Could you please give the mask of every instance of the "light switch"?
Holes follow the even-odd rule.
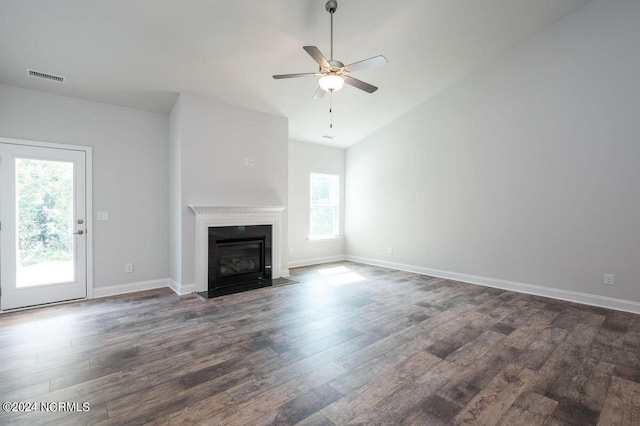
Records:
[[[109,219],[109,212],[107,211],[97,211],[97,220],[100,221],[108,221]]]

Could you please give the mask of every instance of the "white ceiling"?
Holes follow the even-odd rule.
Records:
[[[346,64],[382,54],[390,61],[385,66],[358,71],[354,77],[381,87],[372,95],[348,86],[333,95],[333,131],[329,129],[329,95],[320,100],[311,99],[318,82],[313,78],[273,80],[271,76],[277,74],[317,71],[317,64],[302,50],[302,45],[315,45],[328,57],[330,53],[330,15],[324,10],[325,0],[100,0],[0,0],[0,83],[164,113],[168,113],[178,93],[183,92],[254,110],[287,117],[292,139],[346,147],[360,140],[548,25],[583,5],[590,0],[339,0],[334,19],[334,58]],[[26,68],[66,76],[66,84],[40,80],[26,75]],[[333,135],[332,141],[322,135]]]

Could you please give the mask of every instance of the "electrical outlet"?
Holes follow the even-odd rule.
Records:
[[[393,249],[392,247],[388,247],[388,251],[387,249],[388,254],[391,254],[389,255],[393,254]]]
[[[126,263],[125,266],[125,272],[128,273],[133,273],[134,267],[133,268],[133,263]]]
[[[612,274],[604,274],[604,285],[613,286],[614,286],[614,275]]]

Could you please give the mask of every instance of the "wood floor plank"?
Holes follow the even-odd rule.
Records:
[[[360,413],[366,411],[370,408],[402,386],[406,381],[426,372],[433,366],[438,363],[440,359],[424,351],[417,353],[399,364],[394,368],[387,371],[373,378],[365,385],[355,390],[332,404],[321,410],[322,414],[330,420],[337,424],[343,424],[349,422]]]
[[[499,426],[526,425],[544,425],[555,409],[558,403],[553,400],[532,392],[525,391],[512,405],[498,423]]]
[[[246,401],[238,404],[237,406],[222,410],[205,420],[206,424],[244,425],[260,417],[318,386],[326,383],[346,371],[343,368],[333,362],[323,368],[302,376],[297,377],[276,387],[269,389]]]
[[[345,394],[349,394],[364,386],[376,377],[421,352],[431,345],[431,342],[420,339],[414,339],[371,360],[355,368],[331,381],[329,384],[336,389]]]
[[[251,421],[251,425],[291,425],[296,424],[309,417],[336,400],[344,396],[339,392],[327,384],[323,384],[289,401]]]
[[[327,365],[334,364],[334,360],[339,357],[356,349],[350,342],[345,342],[341,344],[317,353],[311,356],[291,362],[285,358],[280,357],[274,358],[263,365],[257,365],[251,368],[252,373],[258,377],[253,380],[227,390],[236,402],[240,403],[251,399],[282,384],[299,377],[327,367]]]
[[[90,412],[0,413],[0,424],[172,425],[177,424],[294,424],[327,426],[349,424],[448,424],[640,425],[640,315],[561,301],[350,262],[291,269],[296,284],[240,293],[204,301],[192,295],[178,296],[166,288],[0,315],[0,399],[10,401],[90,403]],[[328,281],[325,270],[358,274],[363,280],[335,287]]]
[[[614,373],[615,367],[613,364],[602,362],[598,362],[593,368],[589,377],[583,387],[578,400],[582,404],[590,410],[594,412],[601,412],[606,396],[606,391],[609,387]]]
[[[19,367],[0,373],[0,394],[12,392],[16,392],[23,388],[44,382],[48,382],[53,380],[58,377],[67,376],[90,368],[90,363],[87,360],[70,365],[66,364],[55,368],[46,369],[38,368],[35,365],[29,368]]]
[[[317,412],[297,423],[296,422],[296,426],[335,426],[335,424],[329,420],[319,412]]]
[[[190,385],[179,380],[167,382],[160,386],[155,386],[145,391],[143,395],[133,394],[124,397],[107,403],[110,422],[116,421],[120,424],[140,424],[168,417],[181,410],[186,406],[192,406],[205,400],[223,393],[226,388],[251,379],[251,374],[248,369],[244,368],[213,377],[208,380],[194,385]],[[216,401],[217,405],[213,406],[215,408],[221,405],[220,409],[232,403],[226,397]],[[211,412],[205,414],[210,417]]]
[[[38,382],[28,385],[24,385],[23,382],[17,386],[12,386],[10,390],[0,394],[0,401],[26,401],[41,395],[47,394],[50,390],[50,383],[49,379],[44,381]],[[12,382],[19,382],[16,380]]]
[[[458,411],[464,407],[479,393],[481,389],[466,382],[450,380],[447,384],[437,391],[435,395],[448,401],[458,407]],[[432,370],[433,372],[437,374],[437,370]]]
[[[532,371],[515,364],[509,364],[478,394],[469,403],[456,417],[453,421],[457,424],[497,424],[517,399],[526,389],[529,383],[536,374]]]
[[[604,405],[597,424],[603,426],[612,425],[630,426],[640,424],[640,383],[630,381],[613,376],[611,384],[608,390]]]
[[[462,365],[469,365],[478,358],[483,356],[504,339],[504,335],[490,330],[484,332],[476,338],[470,341],[450,354],[446,358],[447,360]]]
[[[437,390],[447,383],[447,379],[430,371],[427,371],[404,382],[391,393],[380,400],[374,406],[366,406],[356,412],[356,416],[351,423],[356,424],[393,424],[409,418],[418,411],[423,411],[421,418],[427,417],[429,418],[436,417],[428,412],[424,412],[422,407],[428,399],[432,397]]]
[[[425,334],[424,330],[419,327],[414,325],[392,335],[382,338],[371,344],[345,356],[337,360],[338,363],[348,369],[352,369],[384,354],[390,351],[398,346],[413,340],[414,339],[423,337]]]
[[[145,418],[144,423],[150,425],[158,426],[163,425],[193,425],[198,423],[209,417],[213,414],[223,409],[237,405],[232,397],[226,392],[219,393],[191,404],[187,405],[172,413],[152,420]]]

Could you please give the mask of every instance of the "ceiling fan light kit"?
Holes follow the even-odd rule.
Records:
[[[326,92],[332,93],[341,89],[345,83],[352,86],[369,93],[375,92],[378,88],[375,86],[354,78],[349,75],[349,73],[374,66],[382,65],[388,62],[384,56],[377,56],[347,65],[345,65],[341,62],[333,59],[333,15],[337,9],[337,1],[331,0],[326,3],[325,8],[330,14],[331,18],[331,43],[330,58],[328,61],[316,46],[304,46],[303,49],[318,63],[319,67],[318,72],[312,73],[304,73],[273,75],[274,79],[294,78],[310,76],[319,77],[319,87],[316,91],[313,97],[317,99],[322,98]]]
[[[344,83],[344,79],[338,75],[332,74],[328,74],[330,75],[325,75],[319,79],[319,85],[324,91],[329,92],[334,92],[339,90],[343,87]]]

